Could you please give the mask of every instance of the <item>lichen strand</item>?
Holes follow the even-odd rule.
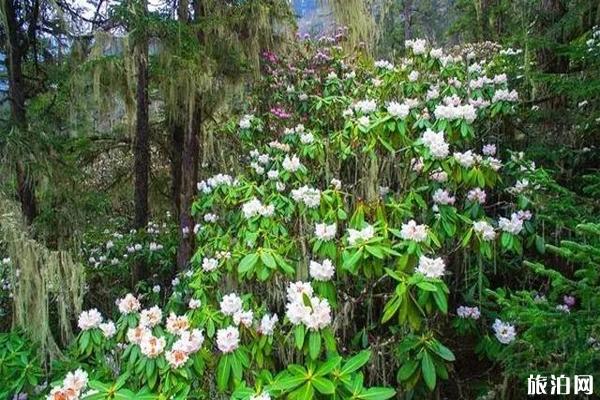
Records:
[[[59,346],[66,345],[74,338],[71,323],[81,311],[85,276],[82,265],[74,260],[67,251],[52,251],[40,243],[30,238],[18,205],[8,199],[0,197],[0,212],[1,218],[0,237],[13,264],[12,279],[17,284],[13,286],[13,328],[23,329],[40,346],[41,358],[48,362],[63,356]],[[55,320],[58,326],[58,332],[52,333],[51,326]]]

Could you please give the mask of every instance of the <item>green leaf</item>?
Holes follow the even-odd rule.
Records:
[[[358,398],[364,400],[386,400],[391,398],[395,396],[396,392],[393,388],[377,387],[373,387],[368,389],[364,392],[359,395]]]
[[[371,351],[363,350],[356,355],[349,359],[343,366],[341,370],[341,375],[345,375],[353,373],[359,369],[368,362],[371,356]]]
[[[281,379],[275,381],[269,386],[269,390],[273,391],[277,391],[288,392],[292,390],[306,381],[308,379],[304,376],[298,375],[294,375],[290,376],[287,376]]]
[[[319,332],[315,331],[311,331],[309,335],[309,355],[311,359],[315,360],[318,358],[321,348],[321,336]]]
[[[257,262],[259,258],[258,254],[254,253],[253,253],[246,255],[240,262],[238,266],[238,272],[242,274],[247,272],[251,270]]]
[[[398,372],[398,379],[401,381],[405,381],[409,379],[413,374],[416,370],[419,364],[418,364],[417,360],[415,360],[411,359],[402,365]]]
[[[290,399],[292,397],[297,400],[313,400],[314,398],[314,390],[313,386],[309,383],[306,383],[306,384],[302,386],[295,391],[290,395]]]
[[[424,350],[423,355],[421,362],[421,367],[423,378],[428,388],[433,391],[436,385],[436,378],[435,367],[432,359],[428,352]]]
[[[433,295],[434,299],[438,307],[442,313],[446,314],[448,310],[448,305],[447,300],[445,295],[441,289],[439,289],[432,293],[434,294]]]
[[[305,336],[305,329],[303,325],[297,325],[294,331],[295,340],[295,344],[298,349],[301,350],[304,344]]]
[[[261,261],[268,267],[272,269],[276,269],[277,265],[275,260],[271,253],[263,251],[260,255]]]
[[[311,381],[312,385],[314,386],[317,391],[323,394],[333,394],[335,391],[335,385],[329,380],[325,378],[321,377],[314,377]]]
[[[431,292],[433,292],[437,291],[437,287],[433,284],[429,282],[425,281],[421,281],[417,283],[416,286],[423,290]]]
[[[352,254],[344,258],[343,265],[342,264],[343,269],[347,270],[353,273],[355,273],[357,269],[355,266],[359,261],[362,258],[363,250],[362,248]]]
[[[217,385],[220,391],[225,391],[227,388],[229,380],[231,367],[229,360],[229,355],[223,355],[219,361],[217,369]]]
[[[324,376],[328,374],[336,368],[340,363],[342,359],[341,357],[337,356],[338,357],[333,357],[324,363],[315,371],[314,375],[317,376]]]
[[[382,322],[383,323],[387,322],[390,319],[395,315],[402,302],[402,297],[398,296],[399,295],[394,295],[390,301],[387,302],[385,306],[383,311]]]
[[[451,350],[439,342],[440,341],[435,340],[431,345],[431,349],[438,355],[445,360],[450,362],[455,361],[455,357]]]

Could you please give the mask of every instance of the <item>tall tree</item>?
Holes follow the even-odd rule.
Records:
[[[181,232],[189,232],[186,234],[182,234],[177,255],[177,264],[179,269],[183,269],[187,264],[191,256],[194,244],[194,236],[191,232],[194,226],[194,222],[191,211],[191,208],[196,188],[198,173],[199,142],[198,135],[202,120],[201,113],[200,99],[196,99],[189,104],[191,111],[189,120],[184,132],[183,143],[183,151],[181,161],[181,191],[179,217]],[[178,12],[178,16],[182,23],[186,23],[189,19],[187,5],[187,1],[181,0]],[[201,0],[195,0],[193,3],[195,24],[204,14],[204,6]],[[202,42],[202,34],[198,33],[200,42]]]
[[[146,27],[147,7],[147,0],[139,0],[139,10],[141,22],[138,26],[136,52],[137,85],[136,90],[136,119],[134,153],[134,164],[135,184],[134,198],[135,210],[134,225],[137,230],[147,227],[149,213],[148,206],[149,175],[150,161],[149,124],[148,67],[148,36]],[[144,278],[146,274],[144,264],[137,264],[134,273],[134,282]]]
[[[23,24],[18,17],[18,12],[20,5],[25,6],[20,1],[2,0],[2,11],[4,15],[4,22],[6,42],[6,65],[8,73],[9,99],[10,103],[12,128],[17,130],[21,135],[25,135],[28,128],[25,101],[25,85],[22,67],[27,46],[24,39]],[[17,160],[15,164],[17,184],[17,193],[23,214],[30,225],[37,214],[37,210],[34,181],[23,160]],[[30,26],[30,37],[35,38],[36,26]],[[37,25],[35,20],[33,25]]]
[[[171,176],[171,194],[174,212],[177,219],[179,220],[180,214],[182,179],[182,156],[184,143],[185,129],[182,125],[180,119],[172,117],[170,122],[171,138],[171,156],[170,160]],[[177,8],[177,18],[181,24],[187,24],[189,17],[189,4],[188,0],[181,0],[176,4]]]

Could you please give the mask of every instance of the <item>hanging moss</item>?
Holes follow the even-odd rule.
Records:
[[[73,339],[72,321],[81,313],[84,285],[84,273],[83,266],[75,261],[66,251],[51,251],[42,244],[30,238],[18,205],[6,198],[0,197],[0,239],[5,245],[8,255],[12,261],[13,303],[12,326],[26,332],[31,339],[40,345],[40,350],[46,362],[62,357],[59,344],[65,344]],[[52,326],[56,327],[53,333]]]

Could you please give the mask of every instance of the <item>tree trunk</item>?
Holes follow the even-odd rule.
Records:
[[[181,199],[182,177],[182,156],[184,145],[185,132],[183,127],[177,123],[173,123],[171,129],[171,157],[170,161],[171,173],[171,195],[174,214],[178,221],[181,210]]]
[[[197,185],[199,148],[198,134],[201,126],[202,116],[202,112],[199,99],[196,99],[189,105],[191,118],[185,131],[181,170],[182,182],[181,192],[180,213],[179,217],[181,237],[177,255],[177,264],[180,271],[188,265],[194,246],[194,241],[193,228],[195,224],[191,212],[192,204]],[[193,4],[194,8],[194,17],[196,21],[205,14],[204,8],[201,0],[194,0]],[[179,18],[183,21],[187,21],[187,0],[180,0],[178,12],[179,12]],[[198,35],[200,42],[203,42],[201,30]],[[184,235],[183,232],[189,232]]]
[[[404,25],[404,40],[412,40],[412,28],[413,0],[405,0],[404,5],[403,11]]]
[[[199,144],[197,134],[199,130],[201,121],[200,110],[196,108],[191,121],[185,132],[181,169],[181,175],[182,179],[180,211],[179,215],[181,238],[177,256],[177,265],[180,270],[184,269],[187,265],[191,257],[194,245],[194,241],[193,228],[195,224],[191,212],[192,204],[196,188],[198,172],[198,166]],[[182,234],[185,230],[189,234]]]
[[[146,228],[148,221],[148,197],[150,158],[149,133],[149,115],[148,110],[149,106],[148,87],[148,39],[145,32],[137,45],[136,52],[137,76],[136,99],[136,126],[134,152],[134,165],[135,183],[134,202],[135,208],[134,227],[138,229]],[[144,264],[137,264],[134,269],[134,283],[146,277],[147,272]],[[143,13],[147,13],[147,5],[146,0],[141,0]]]
[[[25,103],[25,92],[24,81],[22,71],[22,59],[23,55],[21,51],[22,46],[19,39],[21,26],[17,20],[16,7],[12,0],[2,0],[6,21],[7,58],[6,65],[8,72],[9,97],[10,101],[11,117],[11,121],[13,128],[18,130],[22,135],[27,135],[27,121]],[[17,161],[15,166],[17,182],[17,194],[21,205],[21,209],[28,223],[31,224],[37,215],[37,208],[35,196],[35,186],[32,178],[23,161]]]

